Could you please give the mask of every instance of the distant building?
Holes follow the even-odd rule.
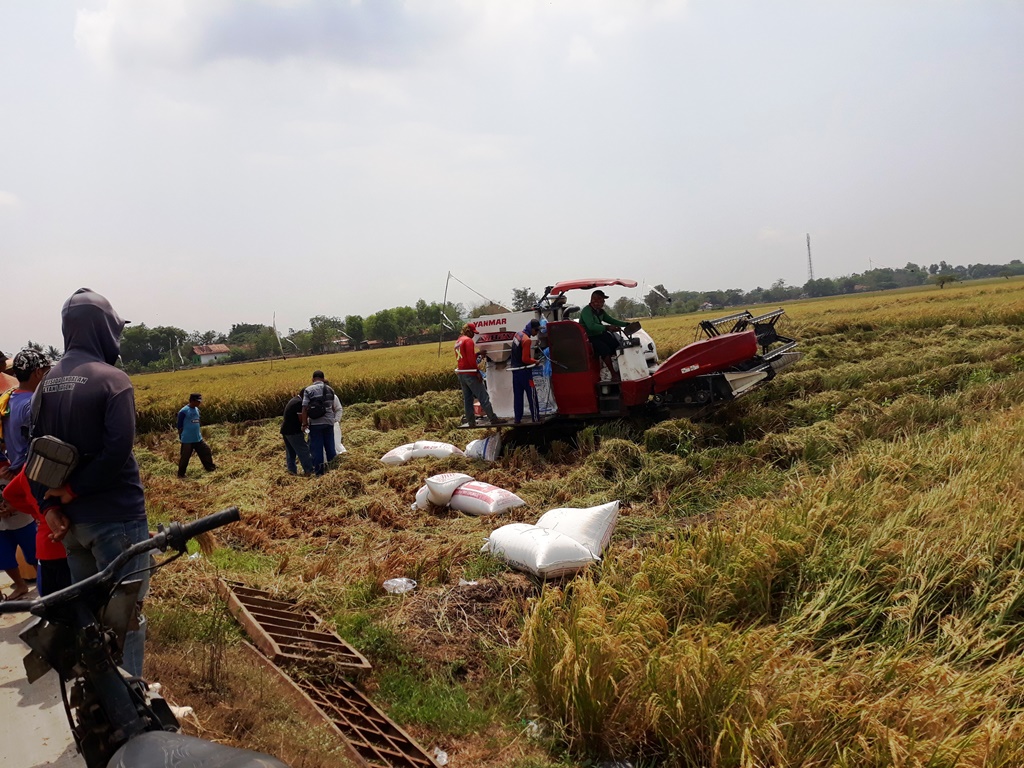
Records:
[[[707,311],[717,309],[719,306],[711,302],[705,302],[699,306],[700,311]]]
[[[198,345],[192,347],[193,352],[199,359],[200,365],[207,365],[228,357],[231,351],[227,345],[221,344],[212,344],[210,345]]]

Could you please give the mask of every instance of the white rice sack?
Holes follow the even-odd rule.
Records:
[[[407,444],[397,447],[386,453],[379,461],[389,465],[398,465],[403,464],[411,458],[414,447],[414,444]]]
[[[432,441],[416,441],[412,446],[412,458],[428,457],[443,458],[453,455],[464,455],[463,451],[452,444]]]
[[[454,491],[461,486],[475,479],[465,473],[443,473],[431,477],[426,480],[426,485],[430,502],[438,506],[447,506]]]
[[[521,498],[511,492],[483,482],[473,481],[461,485],[454,491],[449,502],[449,508],[475,515],[489,515],[498,513],[526,504]]]
[[[502,440],[500,432],[496,432],[484,439],[483,459],[489,462],[496,462],[500,455],[502,446]]]
[[[429,511],[430,505],[428,497],[429,491],[428,487],[424,485],[416,492],[415,501],[411,508],[414,509],[419,509],[425,511]]]
[[[474,440],[467,444],[465,455],[471,458],[483,460],[490,462],[496,461],[500,454],[502,444],[500,434],[496,432],[486,438]]]
[[[568,536],[555,531],[525,524],[519,523],[504,526],[492,532],[481,551],[487,552],[506,561],[511,567],[545,578],[553,578],[573,573],[600,559],[581,544]]]
[[[557,508],[545,513],[536,523],[537,527],[559,532],[572,538],[580,543],[596,556],[600,556],[607,545],[614,529],[619,511],[620,502],[616,501],[588,508]]]

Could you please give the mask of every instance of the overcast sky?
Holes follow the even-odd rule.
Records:
[[[485,296],[507,302],[514,287],[534,288],[577,277],[627,277],[675,290],[803,284],[807,278],[806,232],[811,234],[815,276],[835,276],[908,262],[1001,263],[1024,256],[1024,3],[1016,1],[782,2],[595,0],[362,0],[0,0],[0,242],[3,305],[0,348],[10,355],[28,339],[61,347],[59,309],[65,298],[82,285],[103,293],[132,322],[226,331],[233,322],[277,322],[279,330],[307,327],[311,315],[371,314],[382,308],[442,298],[448,270]],[[481,299],[454,282],[449,297],[468,306]]]

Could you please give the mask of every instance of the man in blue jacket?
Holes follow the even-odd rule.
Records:
[[[188,404],[181,408],[177,416],[177,428],[181,445],[178,469],[178,478],[184,478],[193,452],[198,455],[205,470],[209,472],[216,469],[209,445],[205,443],[201,432],[200,413],[199,406],[202,402],[202,395],[198,393],[191,393]]]
[[[62,311],[62,329],[66,351],[36,392],[38,414],[33,427],[33,436],[51,435],[76,446],[80,458],[64,487],[38,493],[41,508],[55,539],[65,542],[72,579],[77,582],[101,570],[130,546],[149,537],[143,490],[133,448],[135,433],[135,404],[132,384],[126,373],[114,366],[119,357],[120,336],[125,324],[103,296],[82,287],[65,302]],[[137,612],[125,639],[123,666],[130,674],[141,675],[146,622],[141,614],[142,599],[148,589],[148,570],[131,577],[142,581]],[[122,570],[123,575],[149,568],[149,554],[132,559]]]

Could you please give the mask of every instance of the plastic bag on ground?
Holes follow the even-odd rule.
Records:
[[[620,502],[616,500],[605,504],[587,508],[555,508],[544,514],[536,523],[537,527],[552,530],[569,536],[580,543],[596,556],[600,556],[609,542],[618,517]]]
[[[403,594],[416,588],[417,584],[415,580],[407,578],[392,578],[383,582],[382,586],[384,590],[390,594]]]
[[[515,523],[498,528],[490,534],[481,551],[489,553],[504,560],[512,567],[545,578],[554,578],[574,573],[591,563],[600,559],[584,546],[568,536],[552,530],[521,523]]]
[[[461,485],[454,491],[448,504],[451,509],[474,515],[493,515],[517,507],[525,505],[525,501],[513,493],[489,484],[477,481],[472,481]]]
[[[462,473],[449,472],[436,475],[427,479],[425,484],[428,489],[427,497],[431,503],[440,506],[448,505],[452,495],[456,489],[465,484],[474,480],[472,476]]]

